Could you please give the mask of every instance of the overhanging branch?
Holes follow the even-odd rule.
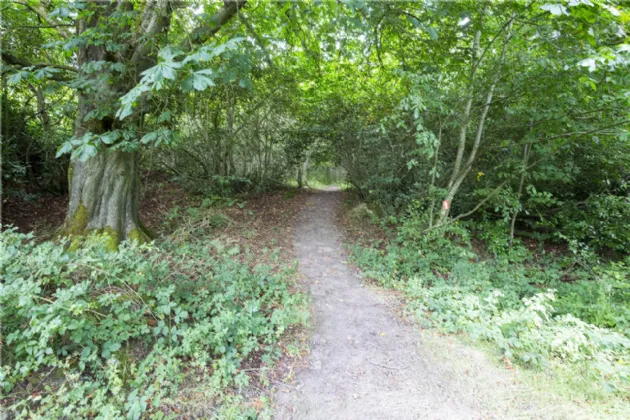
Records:
[[[77,68],[70,66],[48,63],[32,63],[24,59],[15,56],[5,51],[1,51],[1,56],[3,61],[7,64],[22,67],[28,67],[43,68],[47,67],[56,68],[62,70],[74,72],[78,72]]]
[[[208,20],[193,30],[190,36],[190,41],[194,44],[203,44],[212,37],[246,4],[246,0],[224,0],[224,6],[214,15]]]
[[[9,53],[4,51],[0,51],[0,55],[2,59],[2,63],[20,68],[45,68],[47,67],[54,68],[70,72],[77,73],[78,71],[76,68],[69,66],[46,63],[32,63],[24,59],[15,56]],[[53,74],[47,79],[58,81],[69,81],[73,78],[61,74]]]
[[[14,2],[23,6],[34,12],[36,14],[50,26],[55,28],[60,35],[66,39],[72,37],[72,33],[67,30],[64,25],[49,16],[45,7],[41,4],[37,4],[29,3],[25,1],[21,0],[14,0]]]

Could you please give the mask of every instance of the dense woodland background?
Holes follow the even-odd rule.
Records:
[[[282,341],[306,323],[307,300],[295,282],[289,244],[282,247],[283,234],[262,227],[292,218],[299,207],[299,190],[332,184],[345,188],[354,263],[382,286],[398,288],[407,296],[409,309],[428,325],[453,333],[465,333],[490,343],[505,360],[560,376],[589,401],[614,401],[615,413],[627,413],[630,352],[630,83],[628,34],[630,10],[622,1],[579,0],[370,2],[359,0],[301,1],[102,1],[16,0],[0,3],[2,75],[2,294],[3,354],[0,378],[4,401],[17,417],[38,413],[48,418],[125,416],[130,418],[181,409],[183,387],[195,377],[204,383],[205,398],[225,410],[249,410],[250,416],[265,414],[260,401],[244,407],[225,391],[267,381],[264,374],[253,377],[242,366],[272,366],[283,354],[300,351]],[[288,213],[256,208],[262,196],[268,205],[286,200]],[[230,225],[242,242],[229,240]]]

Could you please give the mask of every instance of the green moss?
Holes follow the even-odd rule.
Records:
[[[117,251],[120,240],[119,232],[108,226],[103,229],[96,229],[84,230],[82,233],[73,235],[70,242],[69,249],[71,251],[75,251],[79,249],[83,242],[86,236],[92,234],[103,236],[105,240],[104,244],[107,251]]]
[[[115,251],[118,249],[118,245],[120,241],[120,237],[119,232],[108,226],[107,226],[98,233],[102,235],[106,238],[105,246],[106,250],[111,251]]]
[[[78,207],[74,213],[68,225],[66,230],[66,234],[73,235],[83,235],[87,226],[88,222],[88,212],[87,208],[81,201]]]
[[[106,237],[105,248],[110,251],[116,251],[122,238],[118,231],[109,226],[102,229],[87,230],[88,220],[89,214],[86,206],[81,202],[64,230],[64,235],[71,235],[72,237],[69,247],[70,251],[76,251],[80,246],[82,242],[82,237],[91,233],[102,235]],[[144,243],[150,241],[151,236],[148,230],[139,222],[138,228],[134,229],[129,233],[128,238],[131,242]]]
[[[128,237],[131,242],[135,242],[138,244],[147,243],[150,239],[149,235],[140,228],[136,228],[138,229],[134,229],[129,233]]]
[[[68,179],[67,177],[68,185],[68,195],[69,201],[71,197],[71,193],[72,187],[71,189],[72,184],[73,166],[72,162],[71,162],[68,167]]]
[[[81,236],[75,236],[71,238],[68,248],[69,251],[74,252],[78,250],[83,242],[83,237]]]

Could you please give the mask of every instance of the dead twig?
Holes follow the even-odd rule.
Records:
[[[372,364],[383,368],[384,368],[392,370],[405,370],[411,366],[412,365],[409,365],[405,367],[393,367],[381,364],[376,362],[370,361],[368,362]]]

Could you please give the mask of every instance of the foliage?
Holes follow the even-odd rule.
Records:
[[[462,287],[454,286],[448,282],[442,282],[429,288],[424,287],[422,280],[417,278],[410,279],[407,292],[414,297],[413,307],[421,317],[428,318],[450,333],[466,331],[475,337],[494,343],[505,358],[533,367],[545,367],[550,360],[556,363],[581,364],[610,389],[625,392],[629,380],[630,370],[627,365],[630,357],[630,339],[626,336],[585,322],[570,314],[553,317],[555,293],[551,290],[523,299],[521,305],[515,306],[513,302],[503,302],[504,294],[496,289],[483,290],[482,294],[469,285]]]
[[[51,242],[37,244],[32,237],[7,230],[2,233],[2,321],[5,337],[2,377],[4,400],[18,418],[33,416],[87,418],[137,418],[160,411],[162,403],[176,395],[179,386],[185,381],[194,383],[202,378],[219,391],[226,386],[246,386],[249,379],[240,363],[254,353],[261,354],[263,363],[270,364],[277,355],[277,342],[286,330],[305,322],[304,296],[291,290],[290,271],[273,272],[266,266],[249,267],[248,256],[241,262],[238,248],[227,247],[218,241],[191,240],[186,243],[133,246],[125,242],[117,252],[107,252],[103,237],[90,237],[84,247],[74,252]]]
[[[470,247],[470,234],[465,227],[452,225],[420,236],[415,228],[422,223],[417,216],[411,216],[412,222],[405,220],[399,227],[395,238],[383,249],[353,246],[353,258],[366,275],[382,284],[403,291],[409,300],[409,307],[422,320],[451,333],[466,332],[477,338],[493,343],[505,358],[530,367],[540,368],[556,364],[580,364],[610,390],[624,392],[630,379],[627,365],[630,354],[630,315],[628,311],[630,270],[624,262],[600,263],[593,268],[580,256],[560,258],[554,255],[534,255],[517,239],[510,245],[500,242],[506,236],[501,224],[475,225],[486,240],[486,249],[492,252],[489,259]]]
[[[103,219],[138,226],[139,187],[125,196],[123,188],[98,188],[111,185],[140,186],[139,169],[166,171],[188,191],[206,198],[199,207],[170,209],[168,224],[183,221],[176,239],[160,246],[124,247],[106,256],[95,238],[78,253],[7,232],[2,287],[11,358],[4,367],[4,384],[17,390],[36,374],[52,387],[47,394],[30,394],[23,407],[65,416],[62,407],[83,417],[107,410],[139,416],[138,408],[157,411],[161,393],[172,395],[190,360],[197,370],[211,363],[216,382],[232,382],[240,360],[262,341],[274,342],[277,332],[300,319],[272,319],[284,307],[292,315],[301,298],[290,298],[280,275],[250,270],[230,258],[244,257],[239,248],[199,239],[232,222],[214,207],[235,194],[271,190],[296,177],[298,186],[331,182],[330,167],[342,168],[345,180],[369,206],[368,217],[395,227],[396,236],[381,248],[355,248],[355,258],[377,282],[407,291],[425,315],[450,331],[468,331],[498,345],[507,357],[537,367],[545,360],[587,364],[613,384],[627,375],[617,360],[627,360],[629,244],[630,234],[628,111],[630,103],[629,42],[630,9],[621,1],[569,0],[482,2],[470,0],[389,2],[343,1],[288,2],[260,1],[97,2],[60,0],[27,0],[0,6],[2,39],[2,177],[8,199],[32,199],[41,191],[80,192],[87,201],[75,206],[91,227]],[[134,170],[120,171],[109,165],[90,169],[90,163],[109,152],[124,153]],[[548,239],[532,252],[521,238]],[[190,293],[198,278],[204,300]],[[130,212],[97,217],[108,210],[124,208]],[[220,302],[233,294],[242,300]]]
[[[584,243],[596,250],[607,249],[627,254],[630,253],[630,199],[627,197],[603,194],[592,194],[584,203],[584,210],[580,211],[573,205],[565,206],[558,215],[559,223],[563,237],[574,239]]]

